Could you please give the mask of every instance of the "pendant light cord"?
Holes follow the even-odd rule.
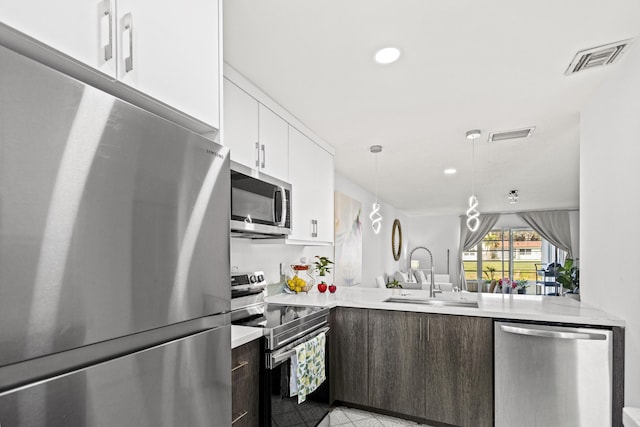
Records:
[[[472,195],[475,195],[475,137],[472,141]]]
[[[375,200],[377,204],[378,202],[378,161],[377,156],[378,158],[378,153],[375,153],[375,171],[376,187]]]

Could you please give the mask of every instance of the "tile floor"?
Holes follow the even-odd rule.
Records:
[[[353,427],[399,427],[403,426],[430,427],[425,425],[415,423],[415,422],[392,417],[368,412],[360,410],[341,406],[332,409],[329,415],[330,426]]]

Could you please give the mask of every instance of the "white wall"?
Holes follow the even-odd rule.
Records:
[[[635,268],[638,262],[637,245],[640,236],[638,216],[640,205],[638,194],[640,187],[640,139],[638,131],[640,120],[640,49],[636,46],[627,53],[605,83],[582,111],[581,120],[580,165],[580,213],[581,239],[580,243],[581,287],[582,301],[626,320],[625,405],[640,407],[640,282]]]
[[[376,235],[372,230],[369,215],[372,205],[375,201],[375,195],[365,190],[342,175],[336,172],[335,179],[335,190],[344,194],[354,199],[362,202],[363,208],[362,220],[363,224],[363,257],[362,286],[375,287],[375,277],[381,275],[391,275],[402,266],[406,265],[406,259],[407,247],[406,238],[409,234],[410,228],[406,216],[394,207],[385,203],[383,200],[379,200],[381,205],[382,225],[380,233]],[[392,254],[391,243],[392,226],[394,219],[400,219],[403,235],[403,244],[400,261],[395,261]]]
[[[316,255],[321,256],[326,256],[333,259],[333,246],[306,246],[260,243],[249,239],[231,238],[231,267],[233,271],[235,266],[239,272],[264,271],[267,283],[272,284],[280,282],[280,263],[284,263],[288,265],[299,262],[301,257],[307,257],[307,263],[313,262]]]

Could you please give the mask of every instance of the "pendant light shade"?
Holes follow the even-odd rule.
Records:
[[[379,234],[381,227],[382,217],[380,213],[380,205],[378,201],[378,177],[377,158],[377,154],[382,151],[382,145],[372,145],[369,151],[375,155],[375,172],[376,186],[375,201],[372,205],[372,210],[369,216],[371,223],[372,228],[375,234]]]

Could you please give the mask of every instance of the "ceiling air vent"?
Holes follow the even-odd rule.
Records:
[[[529,127],[527,128],[519,129],[507,131],[490,133],[488,141],[490,142],[494,142],[513,139],[524,138],[531,136],[536,127]]]
[[[566,71],[565,75],[573,74],[583,70],[589,69],[610,64],[614,62],[620,57],[623,51],[627,51],[632,39],[629,39],[618,42],[580,51],[575,56]]]

